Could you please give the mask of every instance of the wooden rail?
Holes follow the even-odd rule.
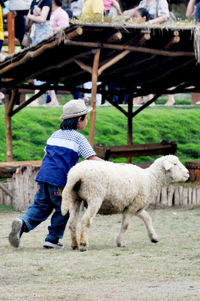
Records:
[[[13,175],[18,167],[25,166],[33,166],[40,167],[42,162],[43,161],[37,160],[39,161],[35,160],[37,161],[18,161],[4,162],[0,162],[0,178],[12,178]]]
[[[123,157],[126,158],[140,156],[148,156],[161,155],[174,154],[177,150],[177,146],[176,142],[172,141],[173,142],[168,142],[164,140],[160,142],[162,143],[142,144],[123,145],[115,146],[103,146],[96,144],[94,148],[97,155],[101,158],[105,160],[109,160],[109,158],[119,158]]]

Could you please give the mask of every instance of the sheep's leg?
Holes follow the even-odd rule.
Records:
[[[87,250],[89,245],[88,242],[88,233],[93,220],[96,214],[99,210],[102,203],[102,201],[100,200],[94,199],[96,200],[93,200],[92,204],[88,202],[88,207],[84,214],[82,218],[81,230],[80,239],[80,251],[82,251],[82,252]]]
[[[136,213],[136,215],[142,219],[143,220],[147,230],[148,235],[151,241],[151,242],[156,243],[158,242],[158,238],[156,233],[153,227],[152,220],[150,216],[147,211],[143,209]]]
[[[79,213],[81,202],[79,201],[75,201],[74,200],[73,205],[70,211],[69,225],[70,232],[71,236],[71,245],[72,249],[79,249],[79,247],[77,239],[77,225]]]
[[[121,228],[119,234],[116,239],[116,243],[117,247],[125,247],[126,245],[126,244],[123,240],[122,242],[122,238],[124,234],[128,227],[130,218],[132,216],[129,213],[125,212],[123,214]]]

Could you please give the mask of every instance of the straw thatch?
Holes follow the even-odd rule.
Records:
[[[8,57],[5,61],[0,63],[0,70],[1,86],[6,89],[12,89],[18,87],[23,87],[30,80],[35,78],[45,81],[47,86],[53,85],[57,86],[61,86],[70,91],[74,90],[85,82],[91,79],[91,70],[96,49],[100,49],[99,75],[97,79],[103,83],[101,89],[113,82],[120,90],[133,92],[137,95],[146,95],[150,93],[170,93],[190,91],[199,91],[199,83],[197,80],[199,76],[199,42],[199,30],[197,26],[193,25],[182,26],[182,24],[158,25],[150,26],[139,24],[73,24],[68,28],[43,41],[36,46],[23,50],[18,53]],[[173,87],[173,91],[169,90]]]

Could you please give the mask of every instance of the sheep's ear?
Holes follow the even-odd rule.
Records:
[[[163,164],[164,168],[166,171],[170,170],[171,167],[173,167],[173,164],[167,161],[166,160]]]

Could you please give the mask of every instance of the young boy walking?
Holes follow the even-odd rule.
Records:
[[[67,180],[67,175],[71,167],[75,165],[78,161],[79,157],[90,160],[101,160],[96,154],[86,138],[77,131],[82,130],[87,126],[87,118],[91,108],[86,107],[84,100],[80,99],[75,99],[70,101],[63,106],[63,113],[61,117],[63,121],[60,125],[60,129],[54,132],[47,141],[45,149],[45,155],[43,159],[41,167],[36,177],[37,185],[37,192],[34,198],[34,203],[30,205],[28,209],[24,215],[17,218],[12,222],[12,228],[9,237],[10,244],[14,247],[19,247],[21,237],[24,232],[28,232],[32,230],[48,218],[50,214],[54,211],[45,241],[42,247],[49,248],[61,248],[64,246],[58,241],[63,237],[64,231],[69,217],[69,213],[62,217],[61,210],[61,198],[62,192]]]

